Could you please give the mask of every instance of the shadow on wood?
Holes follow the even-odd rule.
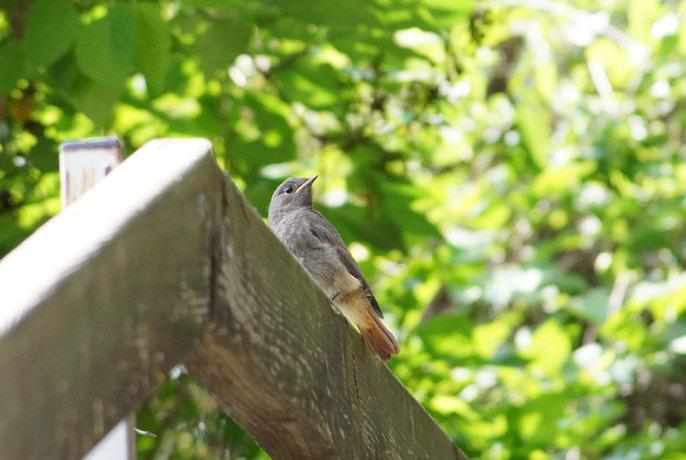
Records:
[[[300,265],[273,235],[229,179],[223,177],[211,156],[209,142],[202,140],[168,140],[149,143],[80,200],[49,222],[0,263],[0,366],[0,451],[9,459],[79,458],[108,430],[152,393],[173,365],[184,360],[191,374],[274,459],[467,459],[459,449],[381,361],[369,353],[359,335],[337,311]]]

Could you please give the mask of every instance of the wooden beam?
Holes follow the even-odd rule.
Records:
[[[51,220],[0,262],[0,457],[10,459],[64,459],[81,457],[112,427],[140,403],[165,379],[168,371],[202,340],[209,324],[212,287],[213,254],[221,208],[222,175],[210,154],[211,144],[205,140],[153,140],[70,207]]]
[[[193,375],[274,459],[467,459],[382,362],[368,352],[360,336],[346,321],[287,250],[276,239],[229,179],[224,179],[210,153],[210,143],[200,140],[165,140],[147,144],[77,202],[41,228],[0,263],[0,450],[3,458],[42,459],[79,458],[114,425],[155,389],[172,366],[185,359]]]
[[[221,239],[217,255],[218,267],[213,315],[215,334],[191,354],[186,364],[191,374],[262,447],[275,460],[370,459],[390,459],[465,460],[467,456],[460,450],[382,362],[367,350],[361,337],[337,311],[296,260],[274,236],[258,215],[231,182],[227,180]]]

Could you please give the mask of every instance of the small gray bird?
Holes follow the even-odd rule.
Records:
[[[284,181],[275,191],[270,202],[268,216],[268,224],[272,231],[310,273],[324,291],[344,313],[356,323],[369,349],[384,361],[399,353],[399,346],[394,336],[381,321],[383,315],[359,266],[346,247],[341,237],[332,225],[317,211],[312,206],[312,183],[317,179],[318,174],[308,179],[292,177]]]

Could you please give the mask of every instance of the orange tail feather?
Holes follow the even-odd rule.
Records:
[[[395,355],[399,353],[399,346],[394,336],[385,326],[377,316],[371,311],[369,311],[370,316],[374,319],[372,327],[359,329],[369,349],[378,356],[385,362],[389,361],[392,355]]]
[[[385,326],[373,310],[362,287],[356,290],[341,296],[337,296],[335,303],[343,313],[350,317],[357,326],[365,341],[368,347],[373,353],[377,355],[385,362],[391,359],[391,356],[399,353],[399,346],[394,336]]]

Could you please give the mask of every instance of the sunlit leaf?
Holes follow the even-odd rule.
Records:
[[[449,357],[455,359],[468,356],[473,352],[471,341],[472,325],[471,321],[467,315],[461,314],[462,315],[439,316],[418,327],[415,332],[422,340],[427,348],[438,355]]]
[[[548,164],[548,157],[550,145],[550,139],[551,133],[548,110],[541,105],[529,103],[524,103],[517,106],[517,122],[524,142],[535,164],[542,169]]]
[[[571,341],[568,332],[561,327],[555,320],[548,320],[536,329],[533,335],[530,347],[526,351],[522,353],[524,357],[529,358],[534,366],[539,367],[547,372],[553,372],[559,370],[562,365],[567,361],[571,353]]]
[[[558,429],[558,424],[565,408],[567,402],[564,394],[545,394],[527,403],[522,409],[519,419],[519,431],[522,437],[529,442],[547,444],[554,434]]]

